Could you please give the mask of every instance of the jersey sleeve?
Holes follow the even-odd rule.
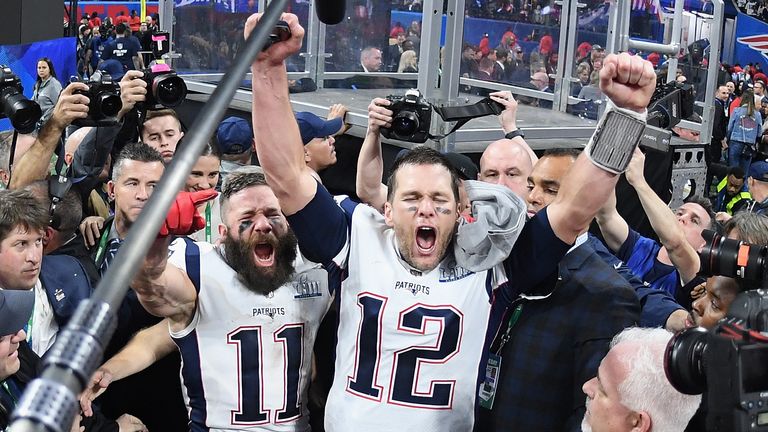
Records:
[[[316,194],[304,208],[294,214],[287,217],[288,222],[296,235],[302,254],[311,261],[324,264],[332,262],[343,269],[346,265],[352,215],[358,203],[346,197],[339,197],[335,198],[319,183]]]
[[[509,303],[515,300],[519,294],[535,286],[556,271],[558,264],[571,246],[559,239],[552,229],[545,209],[540,211],[530,220],[526,223],[508,258],[504,261],[504,268],[507,274],[508,281],[500,287],[503,299]]]

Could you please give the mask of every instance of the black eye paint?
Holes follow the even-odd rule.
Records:
[[[251,220],[246,220],[242,222],[241,221],[239,228],[239,234],[242,235],[244,231],[245,231],[250,228],[253,223],[253,221]]]
[[[405,210],[413,212],[417,211],[417,206],[412,206],[410,207],[409,207]]]
[[[451,211],[448,209],[441,207],[435,207],[436,211],[442,214],[447,215],[451,214]]]

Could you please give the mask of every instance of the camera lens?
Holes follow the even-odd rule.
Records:
[[[766,255],[768,247],[748,244],[734,239],[728,239],[710,230],[703,230],[702,235],[706,243],[700,254],[701,272],[707,275],[718,275],[755,281],[762,281],[763,273],[765,267]]]
[[[6,87],[0,94],[0,102],[4,115],[8,117],[14,128],[20,133],[29,133],[33,131],[37,122],[41,116],[41,110],[38,104],[26,98],[20,93],[16,87]]]
[[[667,378],[674,388],[685,394],[695,395],[703,393],[706,388],[706,377],[703,359],[707,344],[707,330],[698,327],[684,330],[673,337],[669,342],[665,351],[664,366]]]
[[[409,136],[415,133],[419,127],[419,119],[413,112],[405,110],[399,112],[394,118],[392,122],[392,129],[397,135],[404,136]]]
[[[182,103],[187,93],[187,87],[184,81],[180,77],[173,75],[158,76],[153,82],[153,93],[157,101],[165,107],[176,107]]]
[[[99,106],[96,111],[101,113],[104,117],[115,117],[118,113],[122,107],[122,103],[120,97],[114,94],[102,94],[98,96],[98,102]]]

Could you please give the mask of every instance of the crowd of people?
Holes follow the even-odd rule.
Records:
[[[94,431],[272,430],[277,431],[428,430],[701,431],[701,397],[681,394],[664,377],[664,350],[673,333],[692,326],[715,327],[739,292],[753,287],[743,280],[700,274],[704,229],[718,229],[729,238],[768,245],[768,164],[758,152],[745,156],[763,119],[755,103],[766,83],[758,78],[717,94],[728,117],[725,139],[734,164],[722,178],[723,199],[693,195],[679,208],[671,209],[646,182],[645,155],[619,139],[591,139],[586,150],[554,149],[536,155],[517,123],[518,102],[507,90],[488,95],[501,105],[499,141],[488,143],[477,166],[468,156],[416,146],[398,156],[386,174],[380,133],[394,122],[389,99],[377,96],[368,107],[368,126],[356,163],[355,197],[333,196],[323,184],[323,171],[337,163],[335,139],[347,131],[347,106],[332,103],[325,119],[308,112],[293,113],[289,98],[288,61],[301,50],[305,33],[296,14],[283,14],[292,36],[272,46],[252,64],[252,118],[228,117],[221,122],[197,160],[118,311],[116,332],[80,399],[82,411],[72,429]],[[125,241],[161,178],[178,152],[184,150],[184,127],[173,108],[137,112],[149,93],[142,71],[125,68],[119,79],[122,107],[113,126],[73,127],[90,114],[86,83],[72,82],[56,93],[55,68],[41,58],[34,96],[46,113],[38,133],[0,132],[0,429],[5,429],[14,408],[79,303],[94,292]],[[601,46],[589,45],[575,65],[583,90],[593,87],[611,101],[609,110],[643,122],[657,81],[654,65],[637,54],[607,54]],[[543,38],[529,63],[515,63],[515,34],[503,37],[503,48],[466,46],[461,72],[503,77],[519,70],[545,92],[553,46]],[[622,172],[638,197],[657,239],[642,236],[616,209],[616,184]],[[379,70],[399,53],[398,69],[410,67],[408,49],[385,54],[374,48],[352,58],[363,72]],[[51,179],[51,166],[75,183],[63,194]],[[600,158],[607,150],[627,151],[627,165]],[[244,40],[261,16],[256,13],[243,24]],[[401,46],[414,39],[405,29],[393,34]],[[129,44],[127,30],[110,43]],[[721,205],[733,211],[727,221],[717,212]],[[730,111],[729,95],[741,98]]]

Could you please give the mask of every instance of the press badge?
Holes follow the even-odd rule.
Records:
[[[492,409],[494,403],[500,372],[501,358],[502,357],[494,353],[490,353],[486,367],[486,375],[484,380],[480,387],[479,392],[480,406],[487,409]]]

